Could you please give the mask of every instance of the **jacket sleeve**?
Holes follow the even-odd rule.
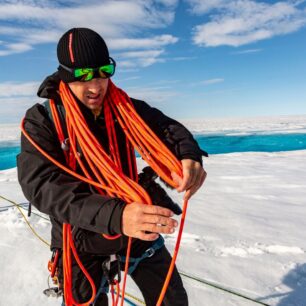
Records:
[[[200,148],[197,142],[189,131],[180,123],[175,120],[168,117],[161,112],[157,109],[150,106],[146,103],[140,100],[132,99],[134,105],[137,112],[148,125],[175,155],[179,160],[186,159],[191,159],[200,162],[202,165],[202,156],[208,157],[208,154]]]
[[[98,194],[95,189],[88,184],[75,178],[59,168],[40,153],[28,140],[23,134],[21,137],[21,152],[17,157],[18,179],[26,198],[39,210],[53,217],[62,223],[67,223],[91,231],[99,233],[110,234],[121,233],[121,217],[125,203],[118,198],[112,198]],[[44,107],[40,104],[36,104],[30,109],[26,113],[24,126],[26,131],[37,144],[50,155],[62,164],[66,164],[63,153],[56,135],[55,128],[48,115]]]

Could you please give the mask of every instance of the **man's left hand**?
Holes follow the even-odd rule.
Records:
[[[177,191],[180,192],[186,191],[184,197],[185,200],[189,200],[193,194],[195,194],[197,191],[203,184],[206,178],[207,174],[206,172],[199,162],[189,159],[185,159],[181,160],[183,171],[183,176],[182,178],[178,175],[176,173],[172,173],[172,177],[177,184],[178,184]]]

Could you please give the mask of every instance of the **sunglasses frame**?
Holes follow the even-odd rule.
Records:
[[[109,75],[110,76],[102,77],[99,73],[100,78],[106,79],[111,77],[113,76],[115,72],[116,64],[115,60],[113,58],[109,57],[110,63],[111,64],[109,64],[94,68],[70,68],[60,63],[59,64],[61,67],[72,74],[73,74],[74,78],[78,81],[84,82],[92,80],[97,72],[99,72],[101,68],[105,66],[112,65],[114,66],[114,70],[112,74],[108,74],[107,72],[103,72],[105,73]],[[83,76],[77,77],[75,75],[75,71],[79,69],[91,69],[92,73],[92,78],[88,80],[81,80],[79,79]]]

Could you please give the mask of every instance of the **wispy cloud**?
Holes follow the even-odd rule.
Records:
[[[3,42],[0,46],[0,56],[8,55],[19,52],[24,52],[34,48],[36,44],[53,43],[57,42],[61,35],[71,27],[88,27],[93,29],[100,33],[106,40],[111,50],[120,50],[124,49],[137,50],[161,50],[170,44],[176,43],[179,39],[169,34],[163,34],[156,36],[151,36],[143,37],[144,29],[164,28],[173,22],[177,1],[173,0],[155,0],[105,1],[91,0],[85,1],[71,0],[66,2],[46,0],[41,1],[27,0],[16,0],[14,1],[5,1],[0,7],[0,32]],[[148,54],[147,59],[142,61],[144,66],[148,65],[157,61],[157,56],[150,57]]]
[[[163,50],[142,50],[138,51],[132,51],[120,53],[120,56],[126,58],[137,58],[156,57],[163,53],[165,51]]]
[[[251,0],[187,0],[190,5],[190,10],[192,14],[201,15],[209,15],[210,21],[196,26],[193,30],[193,40],[196,45],[213,47],[222,45],[239,46],[280,35],[290,33],[298,30],[306,24],[306,10],[298,6],[305,1],[285,1],[273,3],[259,2]]]
[[[220,83],[224,82],[224,79],[222,78],[213,78],[215,79],[210,79],[199,82],[199,84],[206,85],[208,85]]]
[[[248,50],[244,50],[232,52],[232,54],[244,54],[257,53],[262,51],[262,49],[246,49]]]
[[[145,67],[158,62],[163,62],[163,59],[159,58],[159,56],[165,51],[163,50],[139,50],[135,51],[132,51],[120,53],[118,56],[121,60],[120,61],[120,66],[124,68],[135,67],[140,66]]]
[[[8,123],[19,123],[24,116],[27,109],[37,102],[39,102],[42,100],[34,96],[10,97],[0,97],[1,110],[0,115],[0,122],[1,124]]]
[[[180,61],[193,60],[197,58],[198,57],[190,57],[192,56],[188,57],[182,57],[184,56],[180,57],[173,57],[169,60],[178,61]]]
[[[0,56],[4,56],[12,54],[21,53],[28,51],[32,49],[32,46],[26,43],[3,43],[2,46],[5,49],[1,50],[0,51]]]
[[[140,79],[140,76],[132,76],[134,77],[129,77],[121,79],[119,79],[119,82],[131,81],[135,80]]]
[[[171,87],[167,86],[155,86],[149,87],[129,87],[126,89],[129,94],[129,96],[136,98],[140,98],[144,100],[153,105],[157,103],[161,103],[169,101],[170,99],[179,95],[180,94],[176,91],[171,89]]]
[[[159,48],[167,45],[176,43],[178,40],[178,38],[168,34],[163,34],[163,35],[147,37],[145,38],[111,38],[108,40],[110,48],[117,50],[136,49],[142,49]]]
[[[29,82],[23,83],[7,82],[3,82],[5,83],[0,83],[0,98],[6,97],[23,96],[35,96],[39,85],[39,82]]]

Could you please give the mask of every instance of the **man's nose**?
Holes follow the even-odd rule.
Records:
[[[88,89],[89,91],[94,93],[98,93],[101,89],[101,86],[98,78],[96,78],[92,79],[90,82],[89,80]]]

